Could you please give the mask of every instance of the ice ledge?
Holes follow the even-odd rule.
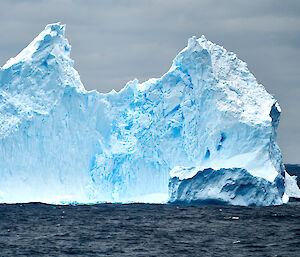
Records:
[[[278,177],[274,182],[270,182],[263,178],[259,178],[251,175],[247,170],[240,168],[224,168],[217,170],[209,168],[205,169],[201,169],[198,167],[176,167],[176,169],[171,171],[171,177],[169,183],[169,202],[179,204],[205,204],[209,203],[218,204],[225,204],[247,206],[266,206],[283,204],[286,199],[284,199],[283,191],[284,187],[283,177]]]

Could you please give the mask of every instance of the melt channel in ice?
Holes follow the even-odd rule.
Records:
[[[70,45],[64,36],[65,26],[58,23],[48,25],[21,53],[7,62],[0,70],[0,201],[5,203],[36,201],[51,203],[140,202],[166,202],[169,198],[175,202],[176,195],[185,198],[173,191],[175,177],[182,182],[196,176],[195,169],[213,173],[219,170],[223,171],[224,176],[209,174],[205,188],[212,184],[217,189],[223,188],[226,183],[240,183],[233,178],[245,175],[257,190],[263,185],[266,192],[266,201],[262,196],[252,200],[251,204],[259,205],[280,204],[287,198],[285,191],[284,170],[279,149],[276,142],[276,129],[279,121],[280,109],[275,99],[258,83],[245,64],[232,53],[202,37],[189,39],[187,47],[182,50],[174,60],[170,70],[159,79],[151,79],[141,84],[136,80],[131,81],[119,92],[112,91],[106,94],[85,90],[70,58]],[[228,192],[225,200],[233,205],[237,202],[226,199],[244,198]],[[234,170],[243,171],[237,176],[227,176]],[[195,167],[190,174],[185,167]],[[179,175],[184,171],[185,175],[181,181]],[[247,200],[236,203],[247,205]]]

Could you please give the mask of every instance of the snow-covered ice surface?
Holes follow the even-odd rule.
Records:
[[[137,202],[167,202],[168,195],[169,172],[176,167],[207,167],[214,170],[227,169],[231,171],[235,168],[246,170],[253,178],[252,182],[264,179],[264,184],[272,183],[276,188],[273,200],[265,204],[281,203],[285,191],[284,172],[280,151],[276,142],[276,131],[280,114],[280,107],[274,98],[260,85],[249,71],[246,64],[240,60],[232,53],[202,37],[189,39],[188,46],[181,51],[174,60],[170,70],[159,79],[151,79],[141,84],[136,80],[131,81],[119,92],[113,91],[107,94],[85,90],[70,58],[70,45],[64,36],[65,26],[57,23],[48,25],[38,37],[16,57],[9,60],[0,70],[0,202],[18,202],[39,201],[52,203]],[[196,174],[185,175],[188,179]]]

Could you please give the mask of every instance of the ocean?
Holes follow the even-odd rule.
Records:
[[[140,204],[105,204],[81,206],[59,206],[36,203],[25,204],[0,204],[0,256],[149,256],[300,256],[300,203],[292,203],[280,206],[262,207],[206,206],[184,206]]]

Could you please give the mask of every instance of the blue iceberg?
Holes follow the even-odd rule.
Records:
[[[279,122],[280,108],[277,102],[256,80],[243,61],[239,60],[236,55],[209,41],[203,35],[200,39],[190,38],[187,46],[176,56],[169,71],[160,78],[140,83],[136,79],[127,83],[120,92],[112,91],[107,94],[86,90],[83,85],[70,57],[71,48],[64,35],[65,26],[58,23],[49,25],[22,51],[15,57],[10,59],[0,70],[0,202],[19,202],[38,201],[51,203],[143,202],[160,202],[175,201],[173,192],[169,196],[169,180],[171,185],[174,177],[174,169],[178,171],[178,167],[195,167],[199,170],[209,168],[210,172],[230,170],[237,169],[250,178],[254,187],[264,185],[271,200],[260,198],[256,201],[259,205],[280,204],[288,200],[285,190],[285,172],[279,147],[276,142],[276,130]],[[240,201],[239,204],[247,205],[249,201]],[[214,179],[221,180],[220,173]]]

